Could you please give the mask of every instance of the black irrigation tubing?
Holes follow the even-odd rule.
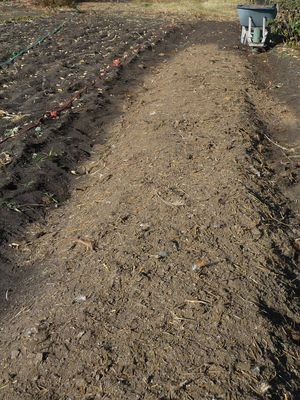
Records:
[[[76,92],[68,99],[65,102],[61,107],[57,109],[52,111],[48,111],[42,116],[34,122],[28,126],[24,126],[19,132],[17,136],[23,135],[24,134],[39,126],[41,124],[48,119],[54,119],[58,117],[64,111],[71,108],[75,100],[81,97],[83,93],[95,86],[96,86],[97,82],[95,81],[102,81],[113,68],[118,70],[124,66],[129,65],[141,52],[150,46],[146,43],[138,45],[136,49],[132,51],[131,57],[126,53],[120,58],[114,60],[111,64],[106,67],[100,75],[96,75],[95,80],[85,86],[80,90]],[[176,25],[171,24],[162,29],[162,34],[157,37],[156,44],[163,40],[167,32],[176,29]],[[11,139],[15,139],[15,136],[8,136],[0,139],[0,145],[7,141]]]
[[[7,66],[14,62],[17,58],[27,53],[32,49],[36,47],[42,43],[48,38],[52,36],[62,29],[66,22],[63,22],[52,31],[40,38],[35,42],[31,45],[21,50],[16,53],[10,58],[4,62],[0,63],[0,69],[2,69]]]

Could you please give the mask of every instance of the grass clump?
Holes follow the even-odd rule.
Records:
[[[279,14],[273,25],[276,33],[282,37],[284,41],[290,45],[295,46],[300,48],[300,0],[279,0],[278,4],[279,6]]]

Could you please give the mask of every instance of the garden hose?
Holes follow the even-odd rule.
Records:
[[[38,40],[28,47],[25,48],[15,53],[7,60],[1,63],[0,64],[0,69],[5,67],[12,63],[19,57],[25,54],[42,43],[48,38],[52,36],[62,29],[66,22],[63,22],[63,23],[56,27],[55,29],[44,36],[38,39]]]

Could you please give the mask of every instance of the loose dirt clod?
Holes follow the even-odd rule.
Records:
[[[3,153],[0,153],[0,167],[6,166],[7,165],[11,163],[12,161],[12,156],[9,154],[5,152],[1,152]]]
[[[205,259],[198,259],[192,266],[192,270],[195,271],[199,269],[203,268],[208,265],[211,264]]]

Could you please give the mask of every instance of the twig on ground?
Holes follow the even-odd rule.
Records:
[[[84,240],[76,238],[72,240],[76,243],[83,244],[81,245],[85,246],[86,250],[95,251],[95,247],[94,245],[91,241],[87,240]]]
[[[206,305],[210,305],[210,303],[206,301],[200,300],[185,300],[185,302],[193,304],[194,303],[202,304]]]
[[[269,136],[264,133],[265,134],[263,134],[268,141],[274,145],[282,150],[287,151],[292,151],[295,149],[291,148],[287,148],[283,146],[282,146],[276,142],[272,140]]]
[[[173,317],[175,320],[184,321],[194,321],[196,320],[192,318],[182,317],[178,317],[172,310],[171,313]]]
[[[25,312],[29,311],[31,306],[26,306],[28,307],[23,307],[20,311],[11,318],[9,322],[10,322],[10,323],[14,320],[21,314],[24,312]]]

